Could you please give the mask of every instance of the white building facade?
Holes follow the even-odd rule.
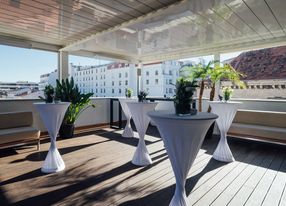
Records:
[[[161,62],[143,65],[141,75],[142,76],[141,87],[144,90],[148,92],[148,96],[153,97],[173,97],[175,94],[175,86],[176,80],[179,76],[179,70],[181,67],[182,63],[177,61],[164,61],[166,62]]]
[[[56,87],[56,81],[58,77],[58,73],[57,70],[54,70],[53,72],[41,75],[40,74],[39,90],[42,91],[44,90],[45,86],[49,84],[53,86],[54,87]]]
[[[122,63],[114,63],[112,64],[103,65],[97,66],[78,66],[71,64],[71,76],[73,76],[75,81],[79,88],[82,93],[87,93],[92,92],[97,97],[116,97],[125,96],[125,90],[130,87],[133,91],[133,95],[137,96],[137,70],[134,64]]]
[[[94,93],[94,97],[120,97],[125,96],[125,92],[127,88],[131,88],[133,91],[133,96],[137,96],[138,90],[144,90],[148,92],[149,97],[174,97],[175,82],[179,75],[179,70],[181,66],[181,63],[177,61],[166,61],[143,65],[141,69],[141,75],[138,75],[138,65],[127,63],[117,63],[95,66],[81,66],[70,64],[69,72],[82,93]],[[55,70],[54,72],[40,76],[40,90],[43,90],[46,85],[49,84],[56,87],[57,71]]]

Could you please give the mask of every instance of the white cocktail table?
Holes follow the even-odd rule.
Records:
[[[201,146],[206,133],[208,129],[218,116],[214,114],[210,113],[197,113],[197,115],[181,116],[176,115],[171,111],[154,111],[147,113],[150,117],[155,123],[158,129],[163,140],[175,175],[176,181],[176,189],[173,197],[169,205],[172,206],[188,206],[187,199],[185,189],[185,185],[187,176],[192,164],[194,161]]]
[[[234,161],[234,158],[227,142],[227,132],[229,129],[235,116],[237,110],[241,102],[235,102],[229,101],[231,102],[215,101],[210,101],[209,103],[211,107],[211,111],[219,116],[216,120],[216,122],[220,131],[220,140],[215,151],[213,155],[213,158],[219,161],[226,162],[230,162]]]
[[[58,132],[66,112],[66,111],[70,104],[69,102],[62,102],[58,103],[34,103],[34,105],[38,111],[43,122],[49,134],[51,140],[51,144],[43,165],[41,169],[41,171],[45,173],[49,173],[58,172],[64,170],[65,166],[64,162],[56,146],[56,140]]]
[[[133,102],[138,100],[136,99],[132,99],[128,98],[122,99],[124,98],[119,98],[119,101],[126,118],[127,122],[123,132],[122,135],[122,137],[134,137],[134,133],[131,127],[130,121],[131,119],[131,114],[128,107],[126,103],[129,102]]]
[[[132,161],[132,163],[139,166],[143,166],[147,165],[152,164],[152,161],[148,152],[144,139],[145,134],[150,121],[150,119],[148,115],[147,117],[147,112],[154,110],[158,103],[152,102],[127,102],[127,105],[130,111],[139,136],[139,141],[135,152]]]

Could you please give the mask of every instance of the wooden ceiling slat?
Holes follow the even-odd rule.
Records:
[[[113,10],[111,11],[123,13],[129,15],[131,17],[130,19],[138,17],[142,15],[144,13],[141,13],[128,7],[121,3],[114,0],[94,0],[92,1],[96,4],[98,3],[102,5],[108,9]]]
[[[156,0],[135,0],[135,1],[145,5],[146,6],[152,8],[154,10],[164,7],[165,5],[161,3]]]
[[[134,1],[128,1],[114,0],[116,1],[124,5],[125,5],[125,6],[137,11],[142,14],[148,13],[154,10],[154,9],[149,6],[145,6],[147,5],[140,3],[142,2]]]
[[[275,36],[272,31],[272,29],[274,30],[275,25],[273,25],[273,28],[268,28],[266,24],[268,23],[269,19],[273,18],[268,8],[266,4],[264,4],[264,1],[261,1],[260,5],[259,3],[259,9],[257,9],[258,5],[254,6],[252,2],[250,0],[249,4],[247,1],[243,0],[242,0],[247,7],[253,14],[264,27],[274,38]],[[273,19],[271,23],[277,24],[277,22]],[[270,18],[266,19],[265,17],[262,16],[267,16],[268,14]],[[277,26],[279,27],[278,24]]]
[[[62,13],[63,16],[67,16],[68,18],[75,19],[80,22],[88,24],[93,24],[93,26],[96,21],[98,23],[96,24],[104,27],[105,29],[109,27],[113,26],[117,24],[118,23],[110,21],[107,23],[106,21],[102,21],[103,17],[97,16],[99,15],[94,15],[97,13],[92,14],[90,13],[89,12],[90,16],[87,15],[88,13],[85,13],[85,15],[83,15],[80,9],[74,10],[74,5],[70,5],[63,3],[66,1],[61,1],[61,2],[59,5],[59,13]],[[33,6],[35,2],[46,7],[47,8],[51,8],[56,9],[57,7],[50,5],[45,1],[37,0],[33,0]],[[99,17],[101,18],[101,21],[98,20]]]
[[[93,22],[89,21],[89,22],[85,19],[80,18],[76,18],[76,15],[72,15],[74,14],[71,12],[65,12],[60,8],[47,4],[43,4],[38,2],[34,0],[33,2],[28,2],[32,4],[27,4],[23,2],[21,5],[21,9],[32,12],[33,10],[34,14],[45,16],[43,14],[46,12],[46,13],[50,13],[56,15],[58,20],[61,18],[68,18],[72,21],[77,22],[75,23],[80,23],[87,26],[93,25],[98,21],[94,20]],[[100,24],[96,24],[102,29],[110,28],[109,27],[109,26]],[[49,12],[48,12],[45,10],[49,10]]]
[[[285,10],[286,6],[286,1],[270,0],[265,0],[266,4],[270,7],[272,12],[275,14],[275,18],[280,26],[283,30],[285,33],[286,31],[286,14]]]
[[[79,33],[79,30],[77,29],[73,29],[66,26],[59,28],[59,26],[57,24],[56,26],[52,24],[47,24],[47,21],[43,22],[39,22],[36,18],[29,17],[24,15],[22,16],[18,14],[20,13],[15,14],[15,13],[12,14],[8,12],[10,11],[0,9],[0,17],[1,15],[0,22],[5,19],[10,21],[11,25],[15,25],[12,23],[16,23],[18,22],[22,24],[22,25],[26,25],[27,27],[32,28],[34,27],[38,31],[46,32],[48,31],[43,31],[44,29],[49,30],[48,32],[52,34],[56,34],[57,35],[62,34],[64,38],[65,37]],[[86,34],[87,35],[79,35],[80,38],[82,38],[89,34]],[[91,34],[97,31],[95,29],[94,32],[93,32],[88,33]],[[61,38],[59,35],[58,38]]]

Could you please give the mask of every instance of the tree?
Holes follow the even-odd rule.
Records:
[[[206,66],[204,63],[200,63],[196,65],[192,66],[186,65],[181,68],[180,73],[181,76],[186,76],[192,80],[196,80],[199,82],[200,86],[198,101],[198,111],[201,112],[202,110],[202,99],[206,81],[208,80],[210,71],[211,70],[213,65],[216,62],[214,61],[209,61],[209,62]]]
[[[232,82],[234,84],[243,88],[245,87],[245,83],[239,79],[242,77],[245,77],[245,75],[237,71],[229,64],[225,64],[221,65],[219,64],[215,64],[213,69],[208,70],[208,74],[207,74],[209,77],[211,86],[210,97],[210,101],[213,101],[215,96],[215,88],[216,84],[220,82],[222,80],[228,80]],[[208,109],[208,112],[212,111],[211,110],[210,106]]]

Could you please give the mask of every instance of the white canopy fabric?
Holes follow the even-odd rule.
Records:
[[[234,51],[285,45],[286,41],[286,0],[185,0],[181,1],[177,0],[78,0],[50,0],[46,1],[40,0],[31,1],[31,0],[12,1],[4,0],[0,8],[0,43],[13,44],[13,42],[21,42],[23,47],[50,49],[59,49],[73,54],[93,57],[100,56],[133,62],[140,62],[145,63],[218,53],[230,52]]]

